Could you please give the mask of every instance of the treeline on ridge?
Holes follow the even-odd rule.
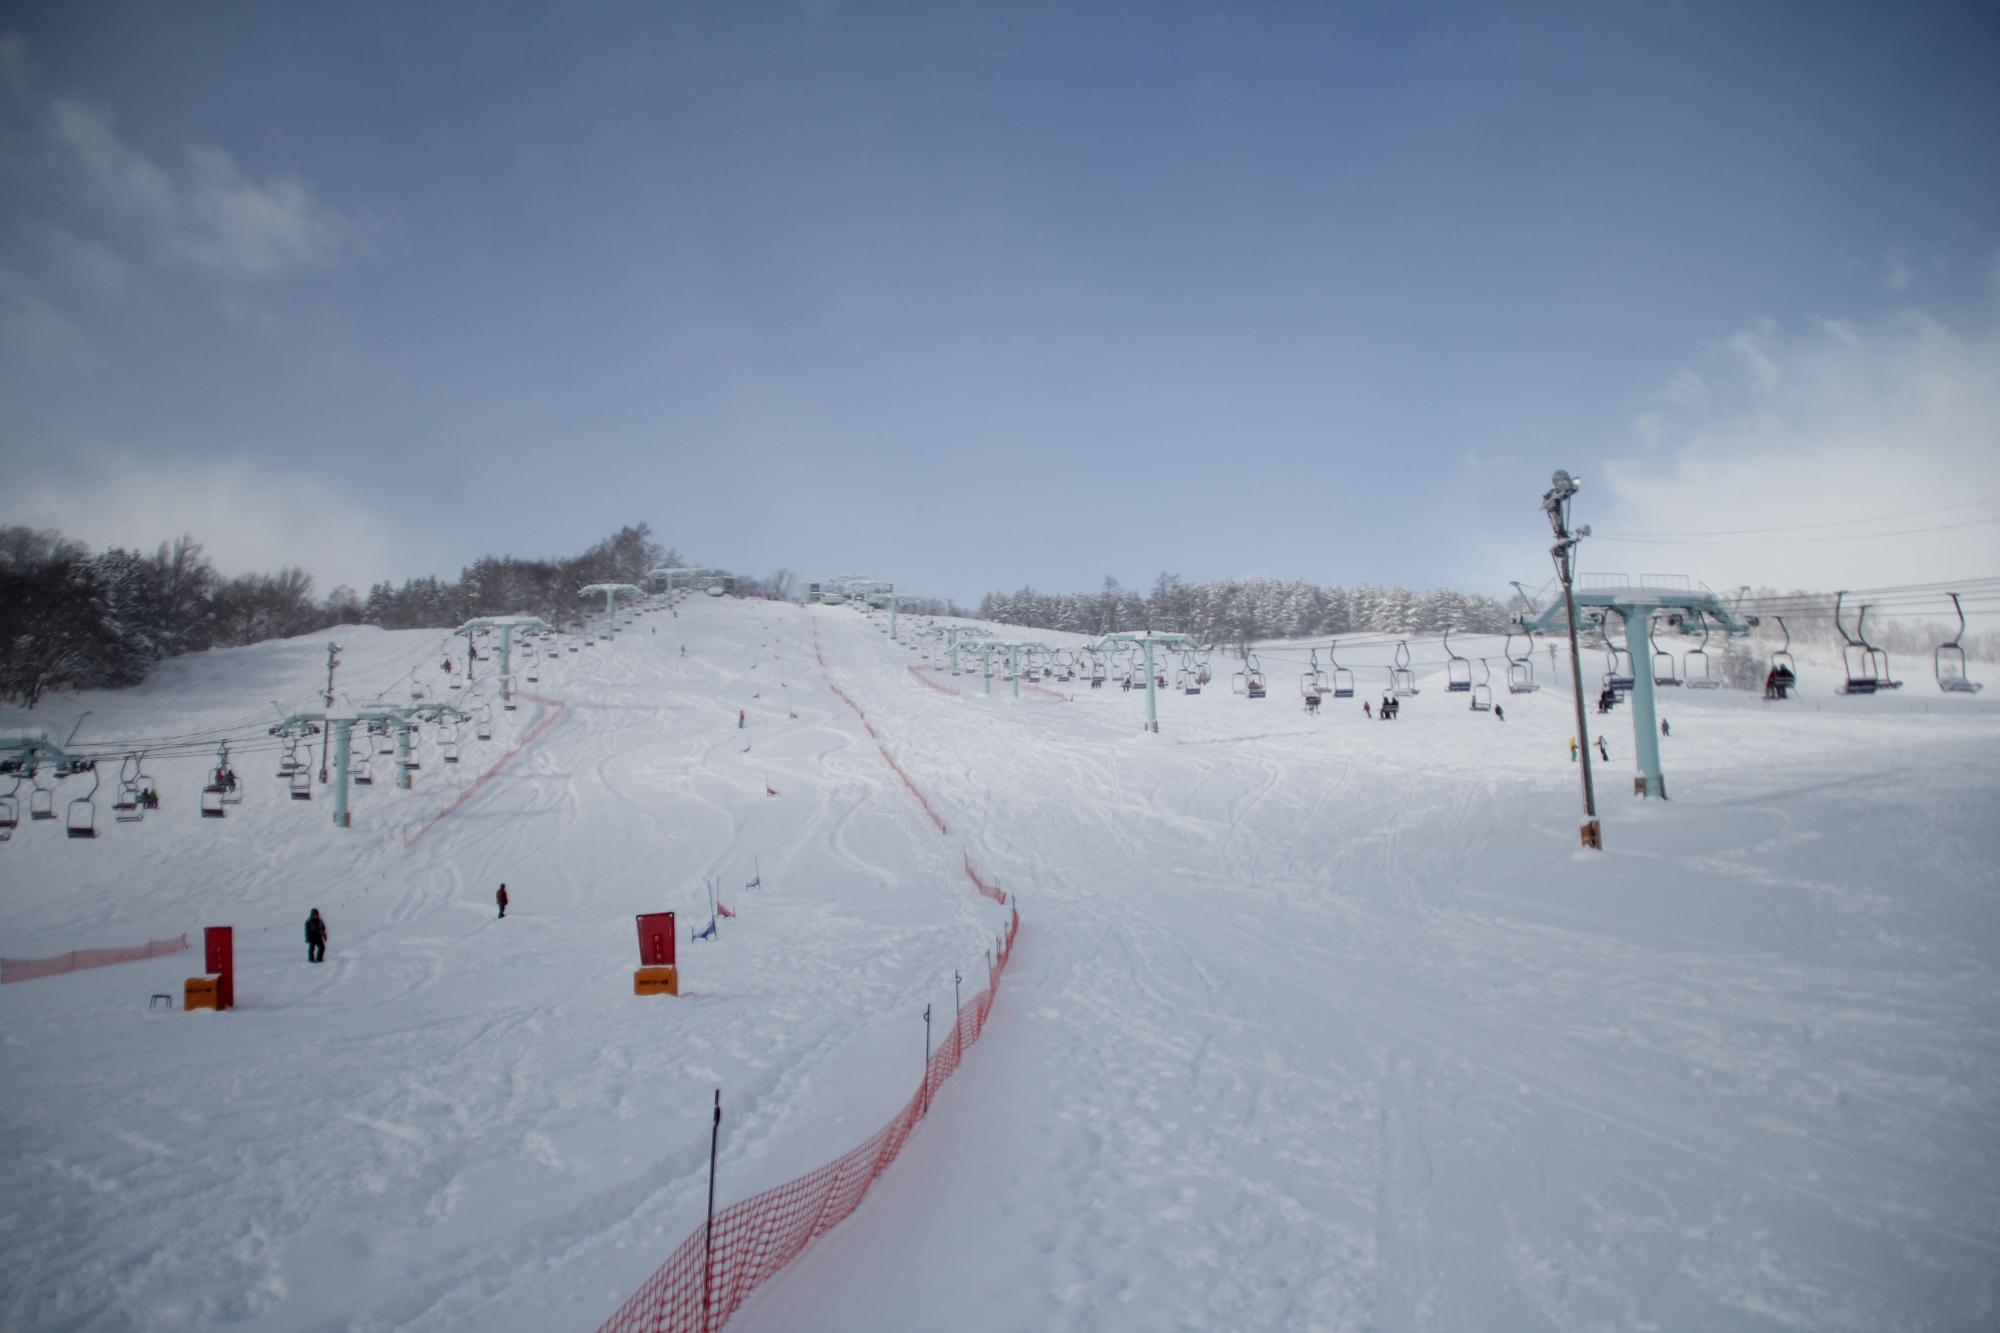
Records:
[[[649,569],[681,563],[677,552],[655,542],[647,524],[626,527],[575,557],[553,559],[481,558],[465,568],[456,582],[430,577],[374,584],[364,598],[343,584],[319,599],[311,574],[291,566],[270,574],[220,575],[192,535],[162,543],[151,555],[115,547],[98,553],[56,531],[0,526],[0,700],[32,707],[51,690],[123,687],[141,683],[155,663],[177,655],[305,634],[335,625],[365,623],[392,629],[454,627],[475,616],[528,613],[572,625],[600,603],[578,595],[577,588],[595,582],[645,583]]]

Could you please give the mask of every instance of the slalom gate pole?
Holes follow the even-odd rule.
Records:
[[[962,980],[960,972],[955,967],[954,972],[954,1004],[955,1020],[958,1016],[961,1008],[960,995],[960,987]]]
[[[720,1090],[716,1088],[712,1126],[711,1163],[705,1233],[704,1292],[702,1327],[706,1331],[709,1327],[709,1321],[712,1305],[713,1216],[714,1212],[716,1163],[721,1114],[719,1102]]]
[[[928,1078],[931,1041],[931,1007],[928,1003],[924,1012],[926,1032],[924,1075],[921,1091],[922,1115],[928,1115]]]

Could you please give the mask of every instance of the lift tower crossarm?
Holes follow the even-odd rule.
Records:
[[[1050,646],[1039,641],[1003,641],[989,638],[981,641],[970,649],[981,655],[985,692],[991,694],[991,656],[997,652],[1007,652],[1012,676],[1013,696],[1019,698],[1020,673],[1019,654],[1024,651],[1048,653],[1054,651]]]
[[[582,587],[578,590],[581,595],[603,593],[606,599],[604,628],[599,638],[606,640],[611,639],[614,632],[616,599],[621,594],[628,594],[635,597],[644,597],[644,590],[634,585],[626,583],[599,583]]]
[[[454,633],[466,635],[468,642],[468,680],[471,680],[470,653],[472,634],[484,630],[497,630],[500,635],[500,691],[503,710],[514,711],[511,669],[511,638],[516,631],[554,633],[553,627],[539,617],[524,615],[505,617],[488,617],[469,620]]]
[[[397,726],[399,743],[397,784],[408,788],[409,731],[412,720],[432,720],[443,717],[458,721],[469,720],[469,714],[446,703],[427,703],[404,707],[383,706],[359,709],[347,714],[301,713],[284,718],[268,732],[275,736],[314,735],[324,730],[334,747],[334,806],[332,821],[336,827],[352,827],[348,801],[352,728],[356,725],[371,722],[387,722]]]
[[[1577,606],[1619,616],[1625,625],[1626,648],[1634,665],[1632,695],[1635,757],[1640,771],[1639,791],[1665,799],[1660,756],[1651,635],[1652,617],[1663,611],[1707,617],[1733,637],[1749,634],[1755,620],[1737,616],[1737,603],[1727,605],[1719,595],[1682,577],[1645,574],[1636,583],[1624,574],[1578,574],[1572,596]],[[1563,603],[1557,601],[1545,610],[1523,617],[1522,627],[1530,633],[1565,632]]]
[[[991,631],[976,626],[949,625],[935,626],[922,632],[927,635],[940,635],[945,638],[950,656],[949,664],[953,675],[958,674],[958,655],[959,641],[963,639],[981,639],[993,637]]]
[[[1126,632],[1106,634],[1090,647],[1093,652],[1108,653],[1116,643],[1142,647],[1144,655],[1147,716],[1145,730],[1158,734],[1156,677],[1153,656],[1155,647],[1197,652],[1201,646],[1192,636],[1176,633],[1153,633],[1148,631],[1137,634]]]

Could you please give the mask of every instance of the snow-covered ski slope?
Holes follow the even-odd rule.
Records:
[[[911,1094],[922,1068],[922,1010],[975,991],[1000,910],[970,890],[961,856],[1020,896],[1021,941],[985,1035],[861,1211],[759,1291],[728,1325],[743,1330],[1980,1328],[2000,1317],[2000,709],[1916,687],[1876,700],[1663,691],[1668,803],[1629,796],[1630,722],[1622,709],[1599,771],[1607,851],[1576,851],[1567,693],[1497,694],[1507,720],[1474,713],[1432,673],[1393,723],[1364,721],[1359,698],[1301,709],[1294,676],[1246,701],[1219,679],[1202,696],[1161,695],[1162,735],[1141,734],[1143,701],[1053,685],[1075,699],[980,694],[977,677],[912,679],[913,656],[851,610],[697,600],[563,657],[535,693],[565,705],[559,719],[459,808],[409,842],[552,705],[502,715],[456,773],[429,751],[411,792],[381,782],[355,796],[355,829],[332,829],[325,801],[290,802],[272,754],[238,762],[249,793],[225,821],[199,821],[199,761],[151,761],[163,808],[90,844],[26,823],[0,848],[0,951],[14,958],[234,924],[239,1010],[222,1015],[146,1011],[196,969],[198,954],[7,986],[0,991],[0,1323],[10,1328],[592,1329],[633,1291],[703,1215],[711,1090],[723,1089],[722,1203],[799,1175],[873,1133]],[[85,699],[84,737],[184,734],[306,705],[323,678],[324,638],[171,662],[144,689]],[[632,997],[633,912],[707,919],[702,878],[737,912],[715,943],[683,944],[679,1000]],[[345,631],[342,686],[362,693],[436,668],[438,635]],[[837,683],[950,826],[940,835],[876,751]],[[326,965],[307,964],[301,925],[318,905],[334,932]]]

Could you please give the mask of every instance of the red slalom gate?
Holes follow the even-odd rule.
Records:
[[[153,940],[144,945],[76,950],[65,954],[35,959],[0,959],[0,983],[11,983],[65,974],[81,970],[154,958],[189,950],[191,946],[186,934],[175,937]]]
[[[599,1333],[715,1333],[756,1287],[779,1272],[811,1243],[852,1214],[902,1150],[941,1085],[960,1067],[965,1050],[981,1036],[1020,929],[1019,913],[1010,913],[1008,930],[995,959],[992,983],[961,1011],[949,1037],[931,1056],[921,1088],[889,1123],[862,1144],[812,1172],[734,1204],[715,1215],[713,1227],[697,1226],[654,1274],[601,1328]]]

